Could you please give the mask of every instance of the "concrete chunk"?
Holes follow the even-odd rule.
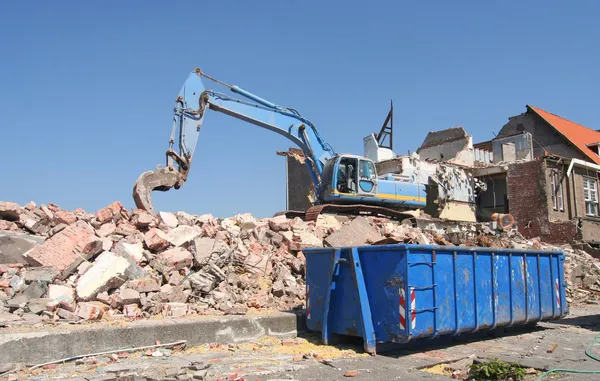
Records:
[[[99,255],[94,264],[87,272],[80,277],[76,287],[76,291],[79,298],[86,300],[92,298],[101,292],[106,291],[112,288],[119,288],[127,279],[128,275],[128,271],[131,265],[129,261],[117,254],[107,251]]]
[[[64,279],[74,272],[83,261],[89,259],[100,252],[102,248],[102,243],[100,239],[96,237],[92,228],[86,222],[78,221],[49,239],[43,244],[33,248],[24,255],[32,265],[39,266],[48,266],[55,267],[60,273],[60,278]]]
[[[166,317],[181,317],[187,315],[190,311],[189,304],[185,303],[164,303],[162,313]]]
[[[327,245],[333,247],[356,246],[367,245],[383,239],[383,238],[373,226],[369,222],[367,218],[361,217],[357,217],[352,221],[327,237],[324,241]]]
[[[202,292],[207,293],[213,290],[216,284],[217,280],[215,276],[204,271],[200,271],[191,275],[188,279],[193,289],[196,289]]]
[[[206,263],[210,258],[212,254],[215,243],[215,239],[207,237],[198,238],[194,239],[193,247],[193,251],[195,259],[197,263],[202,264]]]
[[[70,286],[51,284],[48,288],[48,298],[52,301],[64,302],[69,303],[74,303],[74,289]]]
[[[136,305],[140,303],[140,294],[137,290],[126,288],[124,288],[120,290],[119,295],[119,301],[121,305],[127,305],[136,304]]]
[[[115,245],[114,252],[118,254],[123,256],[127,256],[133,259],[136,263],[140,263],[144,259],[143,252],[144,251],[142,243],[138,243],[132,244],[121,241]]]
[[[175,215],[175,214],[168,212],[159,212],[159,217],[162,222],[169,228],[172,229],[178,226],[178,219]]]
[[[292,220],[287,219],[284,215],[280,216],[279,216],[269,219],[269,226],[273,231],[277,232],[282,231],[286,231],[291,229],[291,224]]]
[[[184,244],[193,240],[198,237],[202,234],[202,229],[198,227],[194,226],[189,226],[183,225],[173,229],[167,234],[169,242],[174,246],[180,246]]]
[[[28,263],[24,255],[26,253],[33,248],[43,242],[43,239],[40,240],[33,236],[25,234],[15,233],[0,232],[0,264],[14,264],[19,263],[24,264]]]
[[[47,307],[48,303],[52,300],[45,298],[39,298],[37,299],[30,299],[27,307],[31,313],[38,314],[42,312],[47,310]]]

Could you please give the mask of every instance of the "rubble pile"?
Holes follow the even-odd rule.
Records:
[[[23,207],[11,202],[0,202],[0,279],[0,327],[6,320],[96,320],[105,317],[143,318],[155,315],[182,316],[193,314],[245,314],[250,311],[264,309],[285,310],[303,308],[305,291],[303,249],[312,247],[360,245],[403,242],[408,243],[496,247],[539,248],[546,246],[535,240],[527,241],[515,233],[500,235],[484,224],[472,224],[459,231],[440,230],[434,227],[421,229],[382,218],[321,215],[316,222],[306,222],[298,218],[288,219],[284,216],[262,219],[245,214],[223,219],[207,215],[191,215],[184,212],[172,213],[160,212],[156,217],[142,210],[128,211],[118,201],[92,214],[81,209],[66,211],[53,204],[38,206],[32,202]],[[569,296],[572,301],[587,301],[600,292],[600,268],[593,258],[581,251],[563,247],[567,254],[566,269],[568,273]]]

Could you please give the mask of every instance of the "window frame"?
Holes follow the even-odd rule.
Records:
[[[596,177],[588,176],[583,174],[583,178],[584,202],[585,212],[586,216],[597,217],[599,216],[598,209],[598,182]],[[593,213],[589,213],[589,205],[591,204],[593,208]],[[594,197],[591,197],[593,193]],[[587,196],[585,195],[587,191]]]
[[[560,173],[557,171],[552,171],[551,175],[552,195],[553,209],[556,210],[564,211],[564,198],[563,191],[562,182],[560,178]]]

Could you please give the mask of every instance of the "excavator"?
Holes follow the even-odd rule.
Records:
[[[155,214],[152,198],[152,191],[167,191],[172,188],[179,189],[186,182],[205,115],[208,110],[227,115],[286,137],[303,151],[307,168],[313,183],[311,199],[314,206],[305,211],[284,211],[287,216],[298,216],[308,221],[315,221],[321,213],[378,215],[396,219],[410,219],[414,216],[406,211],[424,208],[426,204],[426,189],[424,184],[417,184],[391,174],[378,176],[373,161],[357,155],[336,153],[330,144],[325,141],[315,126],[295,109],[278,105],[234,85],[230,85],[210,76],[197,67],[188,76],[175,101],[172,129],[166,154],[166,166],[142,173],[135,183],[132,195],[137,207]],[[203,78],[240,96],[236,98],[206,87]]]

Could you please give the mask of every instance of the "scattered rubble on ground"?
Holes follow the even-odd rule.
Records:
[[[23,207],[11,202],[0,202],[0,326],[22,321],[34,322],[63,320],[74,321],[108,318],[141,318],[156,315],[179,317],[191,314],[242,314],[261,309],[284,310],[303,308],[305,291],[304,272],[305,260],[302,250],[306,248],[343,245],[361,245],[402,242],[407,243],[529,249],[560,249],[566,253],[565,272],[568,285],[567,294],[569,303],[596,303],[600,296],[600,263],[585,252],[566,245],[557,248],[535,240],[525,240],[515,232],[500,233],[481,223],[467,225],[455,231],[426,226],[421,229],[383,218],[323,215],[314,223],[283,216],[261,219],[245,214],[223,219],[211,216],[161,212],[156,217],[142,210],[127,211],[118,201],[93,214],[82,210],[66,211],[53,204],[37,206],[32,202]]]

